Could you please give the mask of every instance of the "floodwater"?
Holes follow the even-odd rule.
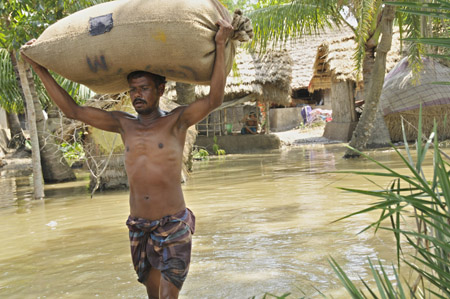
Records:
[[[351,187],[377,189],[366,179],[348,174],[326,173],[337,170],[351,170],[376,169],[373,163],[365,159],[342,160],[344,145],[321,145],[317,144],[251,155],[232,155],[195,163],[195,169],[184,188],[186,202],[196,215],[197,221],[190,272],[180,295],[181,298],[260,298],[267,292],[278,295],[291,291],[291,298],[308,297],[319,297],[317,289],[336,298],[346,298],[328,261],[331,256],[346,270],[352,279],[370,278],[368,259],[380,259],[388,265],[395,261],[395,244],[391,233],[381,231],[374,235],[373,230],[358,234],[365,227],[377,218],[377,214],[361,215],[333,223],[338,218],[368,206],[372,199],[341,191],[336,187]],[[97,193],[92,200],[87,190],[87,174],[80,174],[81,181],[46,186],[46,199],[42,201],[30,201],[31,180],[30,176],[15,176],[3,170],[0,181],[0,298],[146,298],[145,288],[137,282],[129,253],[128,233],[125,224],[128,214],[128,193],[124,191]],[[403,166],[394,152],[389,150],[369,153],[373,157],[398,170]],[[377,182],[386,187],[389,180]]]

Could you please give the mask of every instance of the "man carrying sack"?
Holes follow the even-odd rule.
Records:
[[[43,83],[50,97],[68,118],[75,119],[102,130],[119,133],[125,146],[125,165],[130,187],[130,215],[127,221],[129,229],[133,263],[139,279],[146,287],[149,298],[177,298],[188,272],[190,263],[192,235],[195,229],[195,218],[192,212],[186,207],[181,186],[181,172],[183,149],[188,128],[201,120],[222,104],[226,80],[225,57],[225,44],[234,33],[232,24],[220,19],[217,23],[219,30],[215,36],[216,49],[209,95],[187,106],[181,106],[167,113],[159,108],[159,100],[164,91],[165,78],[145,71],[132,72],[128,76],[129,94],[137,116],[121,111],[106,111],[92,107],[78,105],[64,89],[58,85],[47,69],[26,56],[22,52],[22,57],[29,62]]]

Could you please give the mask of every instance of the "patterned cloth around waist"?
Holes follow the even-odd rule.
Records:
[[[159,269],[165,279],[171,282],[179,289],[180,289],[188,273],[191,253],[192,237],[195,231],[195,215],[187,208],[174,215],[166,216],[159,220],[150,221],[146,219],[129,216],[126,223],[130,231],[129,234],[131,251],[134,267],[138,275],[138,281],[144,283],[151,267]]]

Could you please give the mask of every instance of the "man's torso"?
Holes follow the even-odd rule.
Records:
[[[125,165],[130,188],[130,216],[152,220],[159,219],[165,216],[174,214],[185,208],[184,200],[181,188],[181,170],[183,151],[186,133],[186,129],[177,128],[177,119],[184,109],[180,108],[150,121],[142,121],[132,116],[121,117],[121,134],[125,149]]]

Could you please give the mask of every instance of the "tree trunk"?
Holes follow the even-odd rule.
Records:
[[[364,85],[363,94],[363,100],[364,100],[368,97],[368,93],[370,92],[369,86],[371,81],[372,76],[375,62],[375,55],[376,45],[367,45],[366,48],[366,52],[363,63],[363,81]]]
[[[377,48],[377,52],[372,77],[369,84],[367,94],[367,98],[365,98],[365,106],[363,112],[351,139],[349,145],[354,148],[360,151],[364,149],[372,131],[380,97],[383,86],[385,75],[387,53],[390,49],[392,41],[393,27],[393,22],[395,15],[395,7],[388,5],[383,8],[381,23],[381,39]],[[345,152],[344,158],[359,156],[360,155],[350,149]]]
[[[366,148],[377,148],[386,147],[390,146],[391,142],[390,134],[388,129],[384,120],[384,117],[379,104],[377,110],[373,128],[370,134],[369,140],[368,141],[366,145]]]
[[[44,117],[43,111],[36,92],[34,80],[30,67],[28,66],[26,70],[27,80],[28,78],[29,87],[33,100],[34,107],[36,115],[36,126],[38,131],[39,145],[41,152],[41,161],[44,179],[45,183],[52,183],[77,180],[73,171],[68,164],[58,146],[55,142],[54,136],[51,134],[46,126],[46,121]]]
[[[269,134],[270,132],[270,104],[269,102],[265,102],[264,107],[265,107],[266,121],[265,119],[264,130],[265,134]]]
[[[176,90],[177,95],[177,99],[176,103],[182,105],[186,105],[190,104],[194,102],[196,98],[195,93],[195,85],[186,83],[176,82],[175,88]]]
[[[12,112],[8,112],[6,113],[10,131],[11,135],[11,139],[8,145],[8,148],[12,148],[17,149],[24,147],[25,143],[25,139],[20,123],[19,119],[16,113]]]
[[[45,196],[44,191],[44,187],[42,177],[42,172],[40,160],[40,156],[38,136],[35,118],[36,117],[33,104],[32,103],[33,100],[27,79],[26,69],[28,68],[25,62],[18,62],[19,72],[24,94],[25,95],[25,99],[28,103],[27,108],[27,118],[29,129],[32,148],[33,179],[34,195],[34,199],[41,199]]]
[[[25,139],[17,114],[11,112],[7,114],[8,120],[10,128],[11,136],[11,140],[8,146],[10,148],[22,148],[25,144]],[[22,98],[24,101],[25,110],[26,108],[26,103],[25,98],[21,84],[20,75],[19,73],[17,60],[14,51],[10,51],[9,54],[16,78]]]

